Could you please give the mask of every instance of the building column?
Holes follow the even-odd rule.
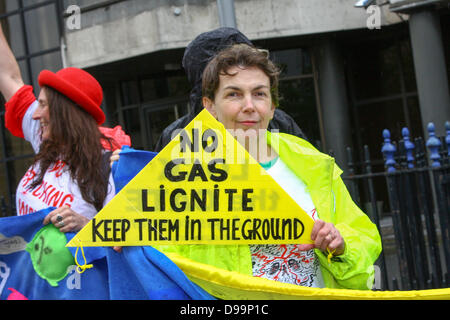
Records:
[[[436,134],[440,136],[445,134],[445,121],[450,121],[450,98],[442,38],[440,20],[437,12],[428,10],[411,13],[409,20],[409,26],[412,48],[419,101],[423,128],[426,136],[428,137],[427,126],[429,122],[434,122],[436,129]]]
[[[328,152],[332,150],[337,163],[345,172],[348,167],[347,162],[346,148],[352,145],[351,141],[350,120],[345,77],[344,63],[338,47],[333,39],[326,39],[315,49],[316,67],[318,74],[318,82],[320,103],[322,118],[325,145],[323,147],[323,152]]]

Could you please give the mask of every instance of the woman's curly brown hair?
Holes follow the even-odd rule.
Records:
[[[260,49],[243,43],[242,43],[229,46],[221,51],[208,63],[203,72],[202,81],[202,95],[214,101],[216,90],[218,89],[220,81],[220,75],[227,75],[231,76],[235,75],[228,72],[230,68],[237,66],[243,68],[257,67],[267,75],[270,81],[270,91],[273,104],[278,107],[279,103],[279,97],[278,84],[280,71],[273,62],[269,59],[269,55],[267,50]]]

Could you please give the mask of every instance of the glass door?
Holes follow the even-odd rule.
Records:
[[[145,130],[142,131],[144,136],[142,138],[146,146],[146,150],[154,150],[157,142],[163,130],[174,121],[187,113],[188,113],[188,102],[187,97],[183,97],[171,98],[153,101],[142,105]]]

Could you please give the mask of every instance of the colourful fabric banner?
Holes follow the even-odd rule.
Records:
[[[76,253],[78,264],[92,264],[92,268],[87,269],[81,273],[76,272],[75,254],[76,250],[64,246],[75,234],[63,234],[52,225],[43,226],[42,222],[44,218],[53,208],[49,208],[35,213],[24,216],[7,217],[0,220],[0,300],[13,299],[47,300],[58,299],[82,300],[91,299],[139,300],[146,299],[212,299],[214,298],[189,280],[180,269],[163,254],[151,247],[125,247],[120,254],[110,248],[98,247],[84,248]]]
[[[412,291],[382,291],[308,288],[254,277],[217,268],[213,266],[199,263],[174,254],[165,255],[151,247],[123,247],[121,254],[108,247],[85,247],[76,252],[77,248],[65,248],[66,243],[76,234],[65,234],[63,238],[51,225],[44,227],[42,223],[43,219],[53,208],[49,208],[26,216],[4,218],[0,219],[0,300],[13,299],[40,299],[44,300],[57,299],[85,300],[90,299],[128,299],[132,300],[151,299],[215,299],[210,293],[221,299],[265,299],[318,299],[395,300],[450,299],[450,288]],[[125,185],[154,157],[155,153],[125,148],[120,160],[113,168],[113,172],[118,190]],[[75,255],[80,265],[92,264],[92,268],[87,269],[81,274],[76,271]]]

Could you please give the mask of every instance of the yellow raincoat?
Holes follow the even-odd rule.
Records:
[[[370,220],[367,215],[360,210],[353,201],[340,176],[342,171],[335,163],[333,158],[317,151],[313,146],[306,141],[291,135],[283,134],[272,135],[268,132],[268,141],[288,167],[306,184],[320,219],[334,224],[343,237],[347,247],[343,255],[333,258],[331,263],[328,263],[326,254],[319,250],[315,250],[320,262],[326,288],[342,288],[363,290],[372,288],[374,275],[374,269],[373,265],[382,249],[380,236],[376,227]],[[278,143],[271,142],[276,138],[278,138]]]
[[[364,213],[353,202],[340,176],[342,171],[335,163],[333,158],[318,151],[308,142],[300,138],[286,134],[275,134],[268,132],[267,136],[268,142],[275,150],[286,164],[306,185],[316,209],[320,219],[334,224],[344,238],[346,245],[344,254],[333,258],[328,262],[326,254],[316,249],[316,253],[320,263],[326,288],[341,288],[367,290],[372,288],[374,277],[374,269],[373,265],[381,251],[381,242],[379,233],[376,227]],[[221,270],[231,271],[230,276],[236,275],[235,280],[242,277],[252,276],[252,266],[249,245],[182,245],[178,246],[156,246],[170,258],[182,262],[191,261],[201,263],[197,266],[211,266],[211,281],[214,281],[214,272]],[[208,292],[208,281],[200,283]],[[231,295],[215,293],[223,298],[231,298]],[[244,288],[247,283],[241,283]],[[272,281],[265,279],[257,279],[268,281]]]

